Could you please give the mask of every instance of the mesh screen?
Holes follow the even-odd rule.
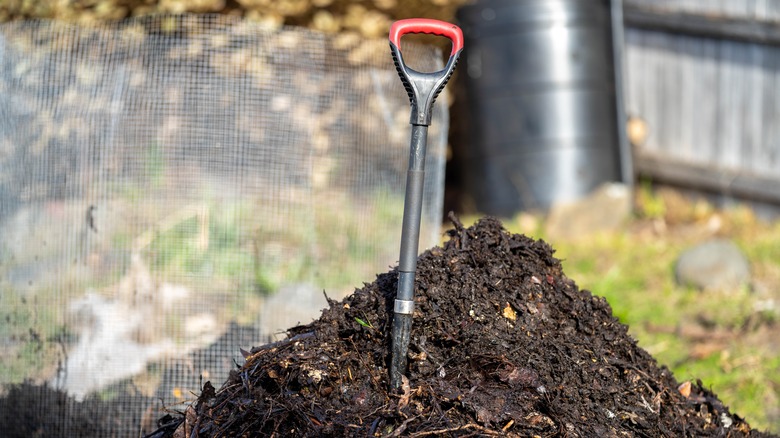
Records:
[[[49,425],[54,436],[136,436],[153,430],[161,408],[192,400],[202,381],[212,380],[218,388],[244,349],[278,338],[286,327],[313,320],[326,305],[325,296],[338,299],[397,262],[409,141],[409,101],[393,66],[386,41],[363,41],[351,35],[327,36],[302,29],[273,30],[226,16],[162,16],[86,27],[43,21],[0,24],[0,343],[0,381],[7,401],[0,408],[6,430],[22,430],[27,420]],[[447,127],[446,96],[439,97],[429,137],[421,249],[438,243]],[[403,53],[411,66],[428,72],[442,68],[440,52],[430,48],[405,44]]]

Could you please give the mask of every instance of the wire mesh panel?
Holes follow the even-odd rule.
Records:
[[[285,328],[317,318],[328,296],[337,299],[397,262],[409,137],[409,102],[391,62],[386,41],[364,41],[351,35],[327,36],[302,29],[273,30],[225,16],[161,16],[87,28],[42,21],[0,24],[0,317],[0,383],[4,389],[0,428],[19,431],[37,421],[66,436],[134,436],[152,430],[161,408],[190,400],[203,380],[221,381],[241,357],[238,351],[276,338]],[[439,238],[447,125],[446,98],[439,98],[429,140],[421,248],[433,246]],[[440,52],[420,46],[403,47],[405,56],[414,67],[430,71],[442,68]]]

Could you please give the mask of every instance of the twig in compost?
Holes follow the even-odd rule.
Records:
[[[376,376],[371,368],[363,359],[360,352],[352,339],[349,339],[352,346],[356,353],[356,356],[361,364],[365,367],[371,378],[374,385],[377,390],[384,392],[384,389],[380,383],[379,378]],[[385,397],[387,396],[385,392]]]
[[[406,419],[403,423],[390,434],[389,437],[398,437],[402,435],[406,430],[408,424],[413,421],[420,417],[416,416],[411,418]]]
[[[252,348],[251,355],[248,357],[246,357],[247,361],[253,356],[259,352],[265,350],[274,349],[285,345],[307,339],[315,336],[315,332],[311,332],[301,333],[290,338]]]
[[[474,429],[482,434],[490,436],[503,436],[504,434],[486,428],[477,424],[473,423],[469,423],[461,426],[449,428],[418,432],[407,435],[410,437],[419,437],[439,435],[448,434],[454,432],[461,431],[469,429]]]
[[[455,228],[455,232],[450,232],[450,235],[453,237],[457,236],[459,245],[461,250],[465,250],[468,245],[468,236],[464,226],[457,217],[454,212],[450,211],[448,217],[452,223]]]

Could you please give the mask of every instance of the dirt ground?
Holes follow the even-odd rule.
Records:
[[[632,339],[604,299],[593,296],[566,277],[547,243],[507,233],[496,219],[486,218],[466,229],[453,218],[455,226],[444,246],[427,251],[419,258],[414,319],[409,357],[408,381],[399,392],[388,391],[389,337],[397,273],[391,270],[340,302],[332,301],[319,320],[290,329],[288,340],[253,348],[246,356],[246,361],[217,389],[207,382],[197,402],[186,412],[161,418],[159,430],[148,437],[189,436],[395,436],[684,437],[712,437],[771,436],[757,431],[698,382],[679,382]]]
[[[125,400],[125,402],[108,402],[92,395],[80,402],[68,396],[66,392],[41,385],[30,383],[23,383],[10,387],[0,399],[0,436],[7,438],[61,437],[66,438],[101,438],[126,436],[127,430],[138,430],[143,418],[135,408],[139,405],[152,405],[155,401],[145,397],[139,397],[135,400]]]

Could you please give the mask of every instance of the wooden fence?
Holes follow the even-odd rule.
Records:
[[[669,182],[742,198],[780,204],[780,0],[624,0],[623,5],[625,28],[625,100],[627,113],[645,120],[649,131],[646,143],[635,149],[635,166],[638,173]]]

